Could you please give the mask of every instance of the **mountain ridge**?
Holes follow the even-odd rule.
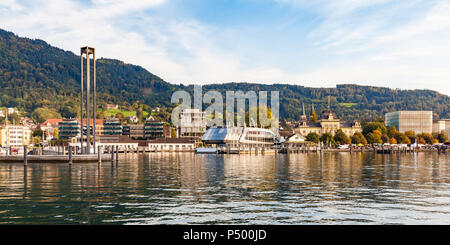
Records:
[[[0,29],[0,106],[17,107],[31,115],[39,108],[45,108],[64,117],[73,117],[79,114],[80,65],[80,56],[73,53],[50,45],[43,40],[20,37],[13,33]],[[271,84],[245,83],[233,82],[229,83],[215,83],[203,85],[203,91],[214,90],[224,93],[229,90],[256,91],[280,91],[280,117],[287,119],[300,119],[302,104],[307,108],[306,113],[310,114],[312,104],[318,112],[327,108],[329,95],[336,114],[345,120],[364,119],[372,119],[392,110],[433,110],[438,118],[450,117],[450,97],[433,90],[423,89],[411,89],[407,90],[382,87],[351,84],[339,84],[335,87],[321,88],[306,87],[302,85],[277,83]],[[127,63],[117,59],[99,58],[97,62],[97,84],[98,104],[116,103],[126,107],[136,103],[146,104],[151,107],[160,106],[169,108],[176,106],[170,103],[171,96],[174,91],[182,89],[192,91],[194,85],[172,84],[153,74],[141,66]]]

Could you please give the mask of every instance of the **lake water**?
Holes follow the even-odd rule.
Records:
[[[191,153],[150,153],[121,155],[118,166],[107,161],[100,165],[96,163],[74,164],[71,168],[66,164],[29,164],[25,172],[23,164],[10,164],[0,163],[0,224],[450,224],[450,154],[427,153],[380,155],[369,153],[319,153],[280,155],[198,155]]]

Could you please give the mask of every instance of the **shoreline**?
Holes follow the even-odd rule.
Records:
[[[191,153],[195,155],[256,155],[254,156],[263,155],[275,155],[280,154],[284,155],[299,154],[309,154],[332,153],[366,153],[386,155],[399,154],[410,154],[427,152],[432,153],[445,154],[450,153],[450,151],[442,152],[435,149],[417,149],[413,151],[393,151],[379,152],[375,149],[369,149],[365,150],[357,149],[352,150],[348,149],[324,149],[320,150],[309,151],[303,150],[291,150],[288,152],[282,152],[270,151],[254,153],[256,152],[226,153],[197,153],[193,151],[169,151],[149,152],[149,151],[134,153],[121,153],[122,156],[128,154],[132,155],[147,154],[176,153]],[[27,163],[65,163],[69,164],[69,155],[27,155]],[[86,163],[99,162],[98,155],[90,154],[92,155],[72,155],[72,163]],[[0,155],[0,163],[24,163],[24,155]],[[111,162],[111,154],[102,154],[102,160],[106,162]],[[113,160],[117,162],[117,159]]]

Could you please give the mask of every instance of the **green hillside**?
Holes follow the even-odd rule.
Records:
[[[49,45],[45,41],[19,37],[12,33],[0,29],[0,107],[16,107],[38,121],[54,116],[73,117],[79,113],[80,67],[80,57],[71,52],[65,51]],[[397,90],[379,87],[351,85],[340,85],[335,88],[311,88],[298,85],[275,84],[271,85],[240,83],[227,83],[203,86],[203,91],[216,90],[223,92],[231,90],[253,91],[280,91],[280,113],[282,118],[291,119],[299,119],[303,102],[309,115],[312,103],[318,112],[326,108],[330,95],[332,107],[340,118],[347,120],[367,118],[371,119],[393,110],[433,110],[437,116],[450,118],[450,97],[431,90]],[[97,59],[98,105],[109,103],[119,104],[126,111],[131,111],[139,105],[167,107],[169,112],[172,106],[170,99],[173,92],[180,89],[192,90],[192,86],[177,85],[168,83],[139,66],[128,64],[118,60],[106,59]]]
[[[0,30],[0,106],[16,107],[31,114],[37,109],[41,107],[60,114],[64,117],[76,116],[79,110],[80,70],[80,57],[70,52],[50,46],[44,41],[18,37],[12,33]],[[136,100],[151,106],[169,105],[170,100],[160,100],[160,98],[169,98],[176,87],[164,81],[160,78],[150,73],[141,67],[127,64],[117,60],[105,59],[97,59],[98,104],[115,103],[126,106],[132,105]]]

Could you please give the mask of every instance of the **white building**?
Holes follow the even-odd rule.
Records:
[[[5,117],[7,112],[8,115],[15,113],[18,113],[18,110],[15,108],[6,108],[1,110],[0,111],[0,117]]]
[[[178,133],[179,137],[202,137],[203,135],[206,131],[206,121],[205,112],[203,112],[198,109],[184,109],[180,114],[180,116],[178,124]]]
[[[160,138],[150,141],[148,141],[148,147],[150,151],[162,151],[177,152],[194,151],[195,149],[195,142],[192,141],[187,139],[177,138]]]
[[[128,119],[128,120],[134,123],[138,123],[138,119],[137,116],[130,116],[126,118]]]
[[[6,125],[1,128],[0,133],[0,142],[2,146],[10,146],[17,147],[21,146],[28,145],[31,143],[32,132],[28,127],[20,125]]]
[[[433,122],[433,133],[442,133],[440,132],[445,131],[449,136],[450,134],[450,119],[441,119]]]
[[[12,114],[17,112],[16,108],[8,108],[8,114]]]

